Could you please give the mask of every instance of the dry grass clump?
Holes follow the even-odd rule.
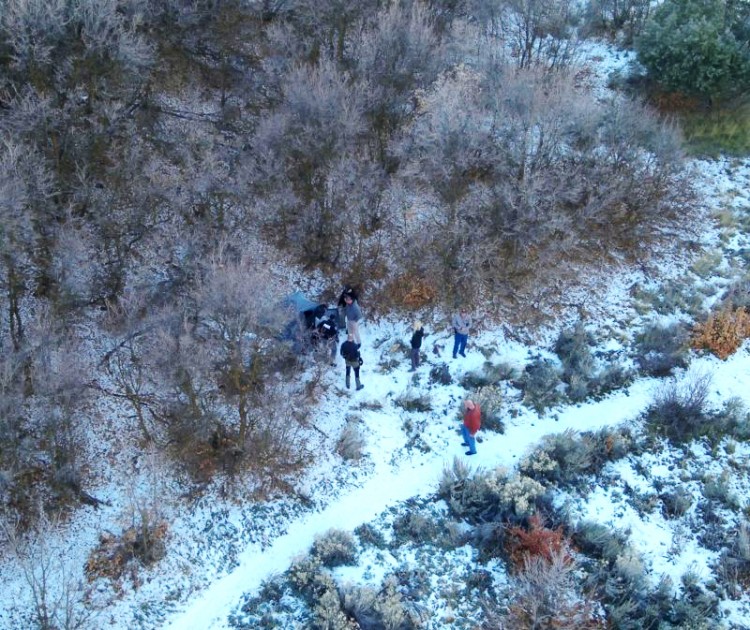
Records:
[[[121,577],[132,560],[137,560],[145,565],[149,565],[159,561],[166,555],[165,539],[168,527],[165,522],[161,521],[156,523],[145,523],[140,527],[132,527],[126,530],[118,537],[108,532],[100,535],[99,545],[91,552],[85,566],[85,572],[90,582],[100,578],[105,578],[117,580]]]
[[[383,299],[387,300],[386,304],[391,304],[395,306],[411,310],[417,310],[434,303],[438,295],[438,293],[433,284],[429,279],[409,273],[405,273],[393,279],[379,297],[380,301]]]
[[[697,325],[693,332],[691,344],[694,349],[706,349],[722,360],[726,359],[734,353],[750,335],[750,316],[745,307],[735,308],[729,306],[710,314],[706,322]]]

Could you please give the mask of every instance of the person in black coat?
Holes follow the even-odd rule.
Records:
[[[413,333],[411,339],[411,367],[410,371],[414,371],[419,367],[420,361],[420,352],[422,341],[425,335],[423,325],[420,321],[416,321],[413,325]]]
[[[335,317],[332,315],[326,319],[319,323],[316,331],[319,339],[330,349],[330,359],[331,365],[335,365],[336,350],[338,346],[338,329]]]
[[[346,366],[346,387],[350,389],[350,374],[352,369],[354,370],[356,387],[356,390],[360,390],[364,387],[360,381],[360,367],[362,363],[358,345],[354,341],[353,335],[349,334],[346,341],[341,345],[340,354],[344,358]]]

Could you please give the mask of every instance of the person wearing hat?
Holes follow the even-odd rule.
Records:
[[[420,361],[420,351],[423,338],[425,334],[422,322],[420,321],[415,321],[413,325],[413,333],[411,339],[411,367],[409,371],[413,372],[419,367]]]
[[[461,426],[461,431],[464,439],[463,446],[466,446],[470,449],[464,454],[469,455],[473,455],[477,453],[475,436],[481,426],[481,413],[480,406],[471,399],[464,400],[464,408],[463,423]]]

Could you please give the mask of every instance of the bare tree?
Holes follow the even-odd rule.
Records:
[[[576,4],[571,0],[505,0],[501,31],[511,46],[512,55],[520,69],[538,65],[551,69],[568,66],[575,52],[576,42],[570,23]]]
[[[30,594],[30,602],[15,602],[20,606],[28,606],[32,618],[39,630],[76,630],[90,627],[95,620],[95,611],[85,604],[90,589],[85,585],[79,569],[73,567],[70,556],[64,546],[57,548],[52,541],[60,538],[59,518],[49,518],[41,508],[33,531],[23,532],[17,522],[3,522],[0,530],[21,570]]]

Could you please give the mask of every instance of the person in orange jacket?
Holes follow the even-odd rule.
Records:
[[[469,455],[473,455],[477,453],[475,436],[481,426],[481,411],[480,406],[471,399],[464,400],[464,410],[463,423],[461,426],[461,431],[464,439],[463,446],[466,446],[470,449],[464,454]]]

